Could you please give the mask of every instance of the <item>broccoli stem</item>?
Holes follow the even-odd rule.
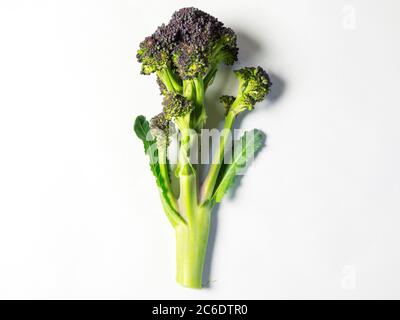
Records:
[[[163,208],[166,215],[172,226],[175,228],[179,225],[185,225],[186,223],[185,221],[178,212],[172,209],[170,204],[169,204],[167,199],[163,196],[162,192],[160,192],[160,196]]]
[[[176,278],[177,282],[186,287],[193,288],[202,288],[202,277],[209,233],[211,208],[206,206],[198,206],[197,178],[196,172],[189,160],[187,152],[191,144],[190,130],[181,130],[182,137],[180,150],[179,163],[180,196],[179,201],[181,214],[186,218],[186,223],[180,223],[175,226],[176,236]]]
[[[197,122],[196,120],[195,128],[199,130],[199,129],[203,128],[207,118],[204,101],[204,95],[205,91],[204,82],[202,77],[198,77],[193,80],[196,96],[195,100],[196,104],[196,107],[194,115],[195,115]]]
[[[197,207],[195,218],[186,225],[179,225],[175,228],[176,234],[176,278],[177,282],[186,287],[193,288],[202,288],[202,278],[206,253],[210,227],[210,218],[211,210],[207,207]]]
[[[184,215],[189,223],[194,217],[197,204],[198,191],[197,188],[197,177],[196,172],[190,161],[190,150],[193,140],[193,134],[196,134],[190,128],[190,113],[186,119],[186,115],[183,119],[179,118],[177,124],[181,134],[181,141],[177,168],[180,184],[180,204],[181,208],[184,212]],[[183,94],[185,98],[192,101],[196,101],[196,90],[192,80],[183,80]]]
[[[171,185],[170,180],[168,164],[167,159],[167,147],[164,145],[158,147],[158,155],[159,161],[160,173],[164,181],[163,181],[166,187],[167,193],[166,191],[165,197],[167,197],[166,202],[171,208],[174,212],[175,211],[177,215],[179,210],[177,202],[174,194],[173,194]]]
[[[181,93],[182,91],[182,86],[181,82],[175,74],[170,68],[167,68],[157,71],[158,76],[165,85],[168,91],[172,92]]]
[[[234,121],[236,117],[236,113],[232,111],[229,111],[226,116],[223,131],[221,135],[220,140],[219,146],[217,151],[214,155],[209,171],[203,183],[200,195],[201,196],[200,203],[203,203],[209,200],[213,193],[216,181],[221,167],[223,162],[225,151],[225,147],[231,136],[231,132]]]
[[[218,70],[217,65],[213,65],[215,66],[212,66],[204,78],[203,83],[204,81],[204,90],[207,90],[208,88],[212,83],[216,75],[217,71]]]
[[[190,130],[181,130],[181,144],[179,152],[178,165],[178,171],[180,186],[180,207],[183,211],[184,215],[189,222],[194,218],[195,211],[197,204],[197,180],[196,173],[191,163],[190,164],[189,154],[191,142],[191,134]]]
[[[185,119],[179,119],[177,124],[181,134],[181,141],[178,162],[178,171],[180,186],[180,190],[179,205],[181,214],[186,220],[186,224],[179,224],[175,227],[176,233],[176,276],[177,282],[184,286],[191,288],[202,288],[202,277],[209,233],[210,213],[210,209],[206,207],[198,207],[198,184],[196,170],[190,161],[190,149],[194,138],[197,138],[197,134],[194,130],[190,129],[190,122]],[[195,79],[191,80],[184,80],[183,85],[183,95],[188,99],[194,102],[197,108],[204,108],[204,88],[202,80]]]
[[[196,130],[200,130],[203,126],[205,122],[207,117],[205,108],[204,103],[204,95],[205,91],[204,82],[202,77],[199,77],[191,79],[187,79],[183,81],[183,95],[188,99],[194,102],[195,108],[191,114],[191,127]]]
[[[189,223],[193,221],[196,213],[197,199],[197,180],[196,176],[193,172],[189,165],[185,165],[182,170],[180,176],[180,202],[181,210]]]

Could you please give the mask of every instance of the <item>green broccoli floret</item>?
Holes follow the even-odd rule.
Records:
[[[176,70],[182,79],[194,78],[200,76],[205,76],[209,69],[214,67],[221,62],[231,65],[237,60],[237,55],[238,51],[236,43],[236,34],[230,29],[225,27],[214,17],[202,11],[195,8],[184,8],[175,12],[168,24],[164,24],[159,27],[153,35],[147,37],[140,45],[137,56],[138,61],[142,63],[142,73],[147,74],[167,69]]]
[[[162,112],[150,119],[150,131],[152,135],[156,140],[159,149],[162,148],[166,148],[169,144],[169,134],[170,126],[169,121],[165,118],[165,114]]]
[[[269,92],[269,89],[272,84],[268,75],[266,71],[260,67],[245,67],[234,72],[239,81],[238,93],[235,101],[232,106],[232,110],[237,113],[239,113],[245,110],[252,110],[257,102],[261,102],[266,96]]]
[[[194,106],[193,102],[187,99],[183,96],[179,94],[173,93],[168,93],[163,100],[163,112],[165,116],[165,119],[172,121],[178,126],[179,130],[183,131],[190,128],[190,113],[194,110]]]
[[[147,75],[153,73],[157,73],[157,78],[163,82],[166,88],[170,91],[178,92],[182,90],[182,82],[176,74],[176,70],[172,64],[170,48],[163,43],[164,39],[160,38],[158,31],[154,34],[145,38],[145,40],[141,42],[137,54],[137,59],[142,64],[141,73]],[[158,29],[165,27],[163,26]]]
[[[220,101],[223,105],[227,114],[228,110],[229,111],[232,105],[236,99],[236,97],[227,95],[224,95],[219,98]]]
[[[142,65],[141,73],[147,75],[157,71],[165,69],[170,67],[170,63],[169,52],[164,48],[160,48],[156,38],[154,36],[150,36],[145,38],[145,40],[140,44],[139,49],[137,53],[137,59]]]
[[[160,93],[162,95],[166,95],[168,93],[168,89],[164,83],[158,75],[157,74],[156,81],[159,87]]]

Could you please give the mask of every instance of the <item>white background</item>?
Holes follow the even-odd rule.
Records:
[[[180,1],[0,0],[0,298],[205,298],[400,298],[400,216],[400,100],[399,96],[400,56],[400,5],[398,1],[310,0],[286,1]],[[181,6],[196,6],[214,15],[238,33],[241,65],[260,65],[268,69],[275,84],[270,98],[244,117],[241,128],[260,128],[268,134],[267,145],[243,178],[234,198],[227,198],[218,210],[209,288],[202,290],[183,289],[175,283],[174,233],[163,213],[141,144],[133,134],[132,125],[136,114],[151,116],[159,111],[161,98],[152,77],[141,76],[135,56],[138,43]],[[236,84],[226,69],[219,73],[209,101],[221,91],[228,93]]]

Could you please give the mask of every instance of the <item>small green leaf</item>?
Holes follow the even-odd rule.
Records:
[[[157,186],[160,188],[161,194],[166,204],[173,211],[175,210],[168,195],[168,187],[165,180],[162,176],[158,156],[158,150],[156,140],[151,136],[149,123],[144,116],[138,116],[135,121],[134,126],[134,130],[138,138],[142,140],[144,146],[145,152],[149,157],[150,163],[150,168],[156,180]]]
[[[150,134],[150,127],[149,123],[144,116],[141,115],[136,118],[134,125],[134,130],[138,138],[142,140],[144,146],[145,152],[150,158],[150,167],[153,173],[156,178],[157,183],[161,188],[163,184],[162,177],[160,171],[160,167],[158,161],[158,151],[156,141]]]
[[[220,202],[225,194],[231,186],[235,184],[235,179],[239,170],[244,170],[255,153],[262,148],[265,139],[265,135],[261,130],[255,129],[250,132],[245,132],[241,139],[237,142],[240,147],[239,151],[234,152],[233,156],[232,163],[227,165],[217,186],[212,197],[212,201]]]
[[[134,130],[138,138],[141,139],[144,145],[145,152],[147,153],[148,150],[151,145],[155,142],[154,138],[150,139],[148,138],[152,138],[150,133],[150,127],[149,123],[143,115],[139,115],[135,120],[134,126]]]

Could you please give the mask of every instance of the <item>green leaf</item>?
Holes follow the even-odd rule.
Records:
[[[158,186],[162,185],[161,181],[162,179],[160,171],[160,167],[158,161],[158,151],[156,141],[152,136],[150,132],[150,127],[149,123],[144,116],[141,115],[136,118],[134,125],[134,130],[138,138],[142,140],[144,146],[145,152],[150,158],[150,166],[153,173],[156,178]]]
[[[223,173],[218,185],[215,190],[212,197],[212,201],[220,202],[225,194],[232,185],[234,185],[236,177],[239,171],[244,170],[247,166],[249,161],[253,158],[257,151],[258,151],[263,147],[265,139],[265,135],[261,130],[255,129],[249,132],[245,132],[241,138],[235,145],[235,150],[239,147],[239,151],[235,151],[233,155],[232,163],[227,165]]]
[[[160,172],[160,166],[158,160],[158,151],[156,141],[150,134],[150,127],[149,123],[144,116],[141,115],[136,118],[134,125],[134,130],[138,138],[142,140],[144,146],[145,152],[150,158],[150,166],[151,170],[156,178],[157,184],[161,189],[164,184],[163,179]]]
[[[156,140],[152,136],[150,132],[150,127],[149,123],[144,116],[141,115],[136,118],[134,125],[134,130],[139,139],[142,140],[144,146],[145,152],[149,157],[150,163],[150,168],[156,180],[157,185],[160,189],[163,200],[170,210],[167,212],[173,212],[173,214],[167,213],[169,219],[179,219],[179,214],[177,214],[175,209],[168,194],[169,191],[166,180],[164,178],[161,173],[160,164],[158,160],[158,150]]]
[[[145,152],[147,153],[150,147],[154,142],[155,144],[155,139],[151,137],[150,131],[150,127],[149,123],[143,115],[139,115],[135,120],[134,126],[134,130],[138,138],[143,141]],[[148,139],[151,138],[153,139]]]

